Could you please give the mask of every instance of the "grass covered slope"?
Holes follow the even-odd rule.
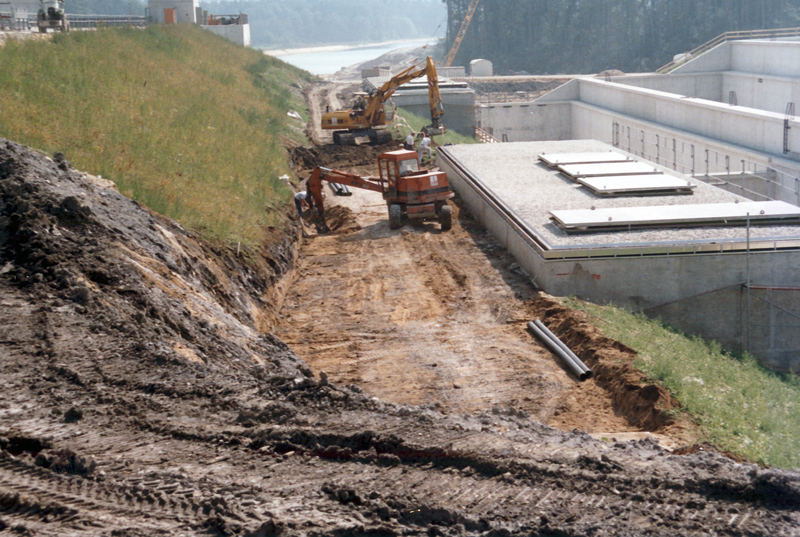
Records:
[[[305,105],[290,92],[290,84],[306,82],[310,75],[255,50],[238,47],[224,39],[190,25],[151,26],[144,30],[127,28],[57,34],[50,40],[11,41],[0,52],[0,135],[48,153],[63,152],[76,168],[112,179],[122,193],[192,229],[221,240],[257,245],[263,226],[280,224],[276,208],[289,201],[291,193],[277,177],[289,171],[281,137],[302,138],[303,122],[287,117],[287,112]]]
[[[797,377],[777,374],[759,366],[751,356],[740,358],[726,352],[717,344],[675,332],[657,321],[611,306],[599,306],[569,298],[567,306],[587,312],[606,335],[636,350],[640,356],[635,364],[638,368],[663,384],[696,420],[709,441],[717,446],[757,462],[790,469],[800,469],[800,382]]]

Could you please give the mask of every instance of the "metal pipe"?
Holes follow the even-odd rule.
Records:
[[[587,374],[587,378],[591,378],[592,372],[572,350],[568,347],[537,318],[534,322],[543,332],[556,342],[557,345],[564,350],[581,369]]]
[[[554,340],[553,340],[537,326],[532,322],[528,322],[527,325],[530,330],[555,354],[560,358],[579,379],[580,381],[584,381],[588,377],[587,373],[576,364],[568,354],[563,351]]]

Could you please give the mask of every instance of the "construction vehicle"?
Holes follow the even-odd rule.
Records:
[[[450,49],[446,57],[444,64],[445,67],[450,67],[458,51],[467,29],[469,26],[478,4],[479,0],[472,0],[469,6],[465,17]]]
[[[364,177],[342,171],[316,167],[307,181],[307,191],[311,196],[321,221],[318,225],[320,229],[325,230],[322,182],[335,183],[382,193],[388,207],[389,225],[392,230],[402,227],[403,218],[426,220],[438,220],[442,230],[450,230],[452,223],[452,211],[446,201],[454,196],[449,186],[446,172],[420,169],[416,152],[402,149],[383,153],[378,156],[379,177]]]
[[[362,139],[368,139],[372,145],[379,145],[392,140],[392,134],[386,127],[386,112],[383,105],[401,85],[424,75],[427,76],[428,91],[432,124],[424,128],[430,133],[443,131],[442,123],[443,109],[435,66],[431,57],[427,57],[425,65],[416,64],[396,75],[369,95],[358,95],[356,101],[350,109],[328,112],[322,115],[322,130],[333,130],[333,142],[337,145],[355,145]]]
[[[62,32],[66,32],[70,31],[70,25],[68,21],[64,6],[66,0],[40,0],[40,8],[38,12],[37,20],[40,33],[46,33],[48,28],[58,29]]]

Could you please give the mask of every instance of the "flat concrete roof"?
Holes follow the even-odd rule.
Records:
[[[747,240],[746,226],[673,228],[588,233],[579,235],[569,235],[550,220],[550,210],[584,210],[613,208],[747,202],[751,200],[715,187],[599,141],[591,140],[570,140],[563,141],[521,142],[494,144],[457,145],[442,148],[450,159],[455,160],[521,218],[545,245],[552,249],[568,249],[586,247],[621,247],[676,244],[685,247],[692,244],[705,245],[716,243],[741,243]],[[600,197],[539,161],[539,153],[568,153],[608,151],[613,150],[654,166],[666,174],[697,185],[691,195],[682,194],[659,196]],[[764,241],[793,241],[796,248],[800,243],[800,225],[752,225],[750,234],[751,242],[758,239],[764,249]]]

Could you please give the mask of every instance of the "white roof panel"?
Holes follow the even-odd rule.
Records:
[[[559,165],[597,163],[620,162],[632,161],[633,159],[615,151],[606,151],[604,152],[559,153],[542,153],[538,155],[540,160],[552,168],[556,167]]]
[[[609,176],[589,178],[580,178],[576,180],[591,190],[596,194],[601,196],[671,194],[677,193],[686,194],[691,194],[696,185],[684,179],[668,175],[652,175],[637,175]]]
[[[715,225],[744,225],[749,217],[752,223],[772,222],[789,220],[800,223],[800,208],[782,201],[769,201],[765,202],[754,202],[650,206],[571,210],[558,210],[550,212],[551,218],[560,227],[568,231],[589,231],[594,229],[623,228],[640,228]]]
[[[662,174],[662,172],[650,164],[634,161],[625,161],[627,162],[607,163],[596,163],[559,165],[558,168],[564,174],[573,179],[584,177],[617,176],[626,175]]]

